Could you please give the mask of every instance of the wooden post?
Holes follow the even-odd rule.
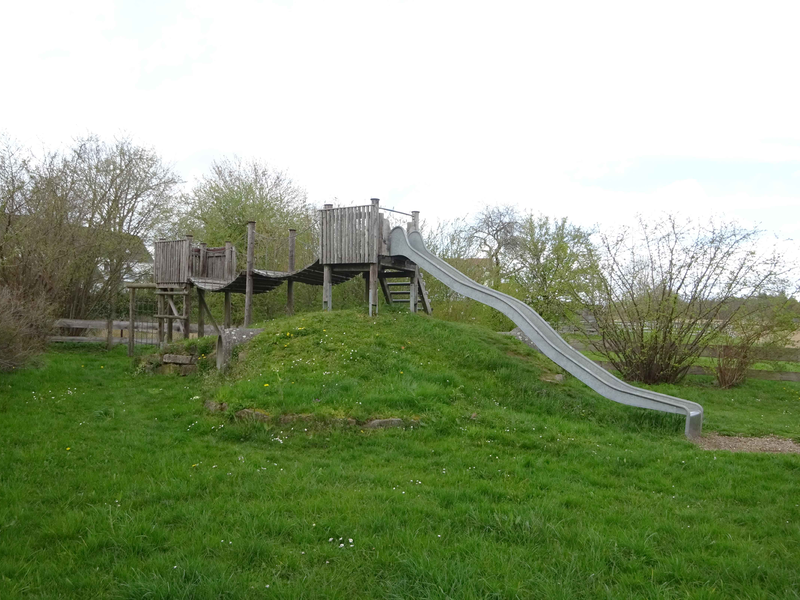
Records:
[[[203,278],[208,276],[207,251],[207,243],[200,243],[200,249],[199,272],[198,276]]]
[[[231,241],[225,241],[225,262],[224,266],[225,280],[229,282],[233,279],[233,273],[235,269],[234,265],[232,265],[232,258],[233,250]],[[224,292],[224,307],[223,328],[229,328],[232,326],[231,305],[231,292]]]
[[[183,339],[190,339],[191,294],[191,285],[187,280],[184,286],[183,307],[182,309],[183,313],[182,325],[183,331]],[[186,234],[185,256],[187,267],[187,277],[194,276],[192,246],[193,236]]]
[[[368,304],[370,300],[370,282],[369,271],[367,271],[362,274],[365,284],[364,293],[364,302]]]
[[[417,312],[418,292],[418,286],[419,268],[415,266],[414,274],[410,277],[409,298],[409,307],[411,312],[413,313]]]
[[[296,229],[289,229],[289,246],[288,271],[292,273],[295,269],[295,258],[296,236]],[[290,277],[287,281],[287,314],[292,315],[294,314],[294,298],[293,281]]]
[[[204,312],[203,308],[205,304],[204,295],[205,291],[199,287],[197,288],[198,302],[198,338],[204,337],[204,325],[205,319]],[[201,264],[202,262],[202,256],[201,258]]]
[[[413,230],[418,232],[419,228],[419,211],[412,211],[412,216]]]
[[[244,327],[249,327],[252,315],[253,276],[253,272],[255,236],[255,221],[249,221],[247,225],[247,252],[246,275],[245,315],[244,316]]]
[[[331,269],[331,265],[323,265],[323,310],[328,311],[332,311],[332,292]]]
[[[167,318],[167,343],[172,343],[173,339],[173,318]],[[171,309],[174,304],[174,299],[172,293],[166,296],[168,311],[167,315],[174,316],[174,311]]]
[[[128,356],[134,356],[135,340],[135,296],[136,288],[129,288],[129,310],[128,333]]]
[[[163,348],[164,342],[165,333],[164,326],[164,318],[159,316],[158,321],[158,340],[159,348]],[[164,298],[163,294],[157,294],[157,315],[163,315],[165,310],[164,305]],[[157,287],[157,292],[159,291]]]
[[[379,214],[379,199],[373,197],[371,200],[372,207],[371,211],[370,236],[370,274],[369,278],[370,282],[369,303],[370,301],[369,316],[377,315],[378,311],[378,280],[380,241],[381,236]]]

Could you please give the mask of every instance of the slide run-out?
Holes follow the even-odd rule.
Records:
[[[515,298],[477,283],[426,249],[421,235],[416,231],[409,234],[401,227],[395,227],[390,234],[390,251],[392,255],[405,257],[414,262],[433,276],[458,293],[499,310],[515,323],[533,342],[544,355],[598,393],[612,401],[637,407],[684,415],[686,419],[685,433],[688,438],[698,437],[702,431],[703,407],[694,402],[639,388],[622,381],[571,347],[542,317],[526,304]]]

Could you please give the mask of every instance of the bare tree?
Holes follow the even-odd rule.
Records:
[[[626,228],[616,235],[600,234],[599,239],[599,270],[594,284],[584,298],[585,305],[596,323],[600,338],[586,334],[589,343],[606,357],[626,378],[647,383],[680,381],[702,352],[737,316],[743,305],[724,311],[735,297],[745,301],[761,294],[778,292],[787,286],[787,277],[792,270],[773,249],[762,250],[760,230],[741,227],[735,223],[712,221],[704,225],[668,216],[652,223],[640,218],[636,229]]]
[[[496,289],[501,283],[503,275],[503,264],[512,262],[506,256],[508,252],[514,248],[520,217],[515,206],[493,206],[484,208],[476,217],[469,228],[470,239],[479,252],[483,253],[490,261],[493,267],[493,285]]]

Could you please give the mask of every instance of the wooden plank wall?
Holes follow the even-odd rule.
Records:
[[[188,248],[190,242],[186,239],[182,240],[168,241],[159,241],[155,243],[154,262],[154,277],[157,284],[182,284],[187,281],[189,273]]]
[[[371,234],[371,226],[374,222],[375,217],[372,212],[378,212],[370,205],[361,206],[324,209],[320,211],[321,234],[320,251],[320,263],[325,264],[360,264],[375,262],[375,236]]]
[[[185,283],[189,276],[221,281],[225,281],[225,247],[206,248],[205,270],[201,267],[201,246],[193,245],[189,248],[189,240],[177,240],[175,241],[158,241],[155,245],[155,256],[154,275],[156,284],[168,285]],[[236,251],[233,247],[230,273],[236,273]]]

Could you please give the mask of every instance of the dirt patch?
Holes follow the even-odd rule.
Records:
[[[761,437],[722,436],[716,433],[710,432],[697,439],[695,443],[705,450],[725,450],[735,452],[800,453],[800,445],[789,439],[775,436]]]

